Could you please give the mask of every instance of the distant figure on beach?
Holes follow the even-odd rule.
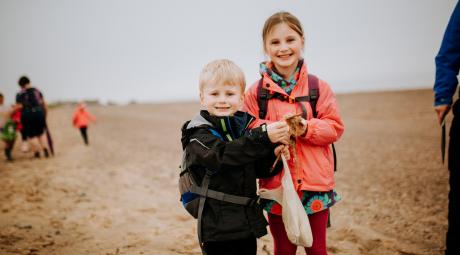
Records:
[[[30,80],[26,76],[22,76],[19,80],[18,83],[21,89],[16,96],[16,109],[20,109],[21,113],[21,122],[23,126],[24,132],[30,145],[35,158],[40,158],[40,152],[43,152],[44,157],[49,157],[49,150],[47,142],[46,131],[47,126],[46,125],[47,105],[41,92],[37,89],[31,86]]]
[[[289,137],[287,124],[283,121],[274,122],[251,130],[246,129],[255,118],[238,110],[242,107],[245,87],[245,79],[242,70],[231,61],[223,59],[213,61],[207,64],[201,72],[199,81],[200,101],[203,108],[192,120],[185,123],[182,128],[182,146],[186,154],[186,164],[199,181],[203,194],[220,193],[223,197],[200,197],[202,213],[198,215],[198,237],[200,245],[207,255],[244,254],[257,254],[257,243],[256,239],[267,234],[266,221],[258,201],[256,179],[276,174],[281,170],[282,164],[278,163],[270,174],[270,171],[278,153],[282,153],[286,147],[282,144],[287,144]],[[182,202],[186,203],[187,198],[183,195]]]
[[[4,96],[0,92],[0,137],[3,142],[4,146],[4,151],[7,161],[13,161],[12,152],[16,135],[16,124],[11,118],[12,111],[12,107],[7,107],[9,106],[4,105]]]
[[[21,140],[21,151],[23,152],[27,152],[29,147],[27,141],[27,137],[23,128],[21,121],[21,110],[16,108],[12,110],[11,119],[13,120],[16,125],[16,129],[19,134],[20,134]]]
[[[303,126],[300,131],[301,135],[295,138],[295,151],[291,151],[291,160],[288,161],[295,187],[308,216],[313,236],[313,246],[304,250],[309,255],[322,255],[327,254],[326,245],[326,229],[328,224],[329,208],[339,201],[341,197],[335,192],[334,167],[334,158],[331,144],[339,139],[344,131],[344,126],[338,111],[336,100],[330,86],[324,81],[310,75],[307,69],[306,60],[302,57],[305,43],[304,33],[300,21],[293,15],[287,12],[278,12],[269,17],[265,22],[262,32],[263,49],[269,61],[260,63],[260,73],[263,77],[254,83],[246,93],[243,108],[258,119],[249,127],[256,127],[263,124],[282,120],[288,115],[301,113]],[[282,218],[282,207],[274,201],[269,201],[264,208],[268,213],[269,226],[274,240],[274,255],[296,255],[297,246],[291,243],[287,236]],[[259,188],[272,189],[281,186],[281,176],[277,175],[271,178],[259,180]],[[317,104],[312,104],[315,99]]]
[[[442,124],[451,107],[453,100],[453,96],[456,91],[458,83],[457,77],[460,67],[460,2],[458,2],[452,14],[444,35],[440,49],[435,59],[436,65],[436,78],[434,86],[434,106],[439,123]],[[448,153],[448,165],[450,176],[449,206],[448,217],[448,228],[446,238],[446,247],[445,254],[448,255],[460,254],[460,247],[459,243],[460,239],[460,156],[460,104],[458,99],[453,105],[452,110],[454,115],[451,126]]]
[[[78,104],[76,109],[73,115],[73,125],[77,128],[79,129],[84,141],[85,145],[89,145],[88,135],[87,132],[90,122],[95,122],[96,118],[87,111],[87,107],[85,103],[82,102]]]

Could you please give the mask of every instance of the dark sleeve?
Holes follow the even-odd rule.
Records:
[[[278,161],[274,168],[272,169],[273,165],[276,160],[276,157],[274,153],[274,148],[273,148],[271,153],[267,156],[257,161],[255,166],[256,168],[256,177],[259,178],[266,178],[271,177],[276,175],[282,170],[283,166],[283,164],[281,158]]]
[[[269,139],[265,129],[259,128],[254,129],[246,135],[232,141],[224,141],[210,133],[210,131],[205,128],[198,128],[194,130],[190,136],[190,141],[187,146],[190,153],[191,161],[203,166],[213,171],[218,171],[227,166],[242,166],[256,161],[266,156],[273,151],[273,145]]]
[[[36,104],[39,106],[44,107],[44,99],[43,95],[40,90],[36,89],[38,88],[33,88],[35,90],[33,91],[34,97],[35,101],[36,99]]]
[[[23,102],[23,93],[17,93],[16,96],[16,103],[22,104]]]
[[[434,105],[452,105],[452,98],[456,90],[458,82],[457,77],[460,67],[460,2],[458,2],[450,19],[444,35],[440,49],[435,59],[436,65],[436,78],[434,86],[435,100]]]

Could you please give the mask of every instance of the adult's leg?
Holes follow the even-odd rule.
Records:
[[[29,146],[27,140],[27,135],[25,131],[24,127],[20,130],[21,140],[21,151],[23,152],[27,152],[29,150]]]
[[[49,157],[49,149],[46,132],[43,132],[39,137],[40,148],[42,148],[44,153],[45,157]]]
[[[22,118],[23,126],[28,137],[29,142],[33,153],[36,158],[40,158],[40,152],[43,147],[43,142],[41,137],[44,133],[45,124],[44,121],[44,116],[42,112],[26,112],[22,114]]]
[[[306,253],[309,255],[327,255],[326,242],[326,234],[327,224],[329,213],[329,209],[324,210],[308,216],[309,218],[311,228],[313,237],[313,243],[312,247],[305,248]]]
[[[32,153],[33,151],[34,157],[39,158],[40,156],[40,148],[41,148],[38,136],[33,136],[35,137],[29,137],[28,140]]]
[[[255,237],[250,238],[242,239],[226,241],[205,242],[204,246],[205,252],[206,250],[207,255],[232,255],[236,254],[241,255],[256,255],[257,249],[257,241]]]
[[[460,247],[458,243],[460,240],[460,172],[460,158],[457,156],[460,155],[460,103],[458,100],[453,107],[453,112],[454,116],[451,127],[449,145],[448,166],[450,175],[449,180],[450,185],[449,198],[448,225],[446,240],[446,255],[460,254]]]
[[[274,255],[295,255],[297,248],[297,246],[291,243],[288,238],[286,233],[284,224],[282,220],[282,216],[277,215],[268,213],[268,220],[271,234],[272,234],[274,242]]]
[[[37,134],[39,139],[40,147],[40,149],[44,151],[46,157],[50,156],[49,155],[48,150],[48,145],[46,133],[47,129],[46,121],[44,112],[40,111],[39,111],[34,114],[35,118]]]

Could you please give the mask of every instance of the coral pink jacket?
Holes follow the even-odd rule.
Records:
[[[84,107],[79,106],[75,112],[74,111],[73,120],[73,125],[78,128],[85,127],[87,127],[91,121],[92,122],[93,122],[97,119],[88,112],[86,110]]]
[[[291,158],[288,162],[293,180],[297,190],[318,191],[327,191],[331,190],[335,187],[333,154],[331,149],[330,144],[338,140],[344,131],[344,126],[339,114],[335,97],[330,87],[325,81],[319,80],[319,97],[316,108],[318,113],[317,118],[313,118],[311,106],[308,102],[301,102],[307,108],[308,129],[305,137],[298,137],[296,143],[296,156],[298,163],[294,163],[294,157],[291,153]],[[244,105],[244,110],[257,118],[257,120],[251,124],[251,128],[257,127],[264,123],[269,123],[284,119],[285,115],[293,113],[302,113],[300,103],[290,103],[276,99],[272,99],[268,101],[267,114],[265,119],[258,119],[259,113],[259,109],[257,101],[257,88],[259,81],[256,81],[245,94]],[[291,93],[292,97],[304,96],[309,95],[307,69],[305,63],[301,69],[298,83]],[[272,189],[278,187],[281,183],[281,174],[265,179],[260,179],[259,183],[261,188]],[[270,91],[274,91],[286,95],[285,91],[274,82],[265,74],[263,78],[263,87]]]

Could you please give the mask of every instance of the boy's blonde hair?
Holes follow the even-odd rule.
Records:
[[[211,62],[206,65],[202,70],[200,74],[199,81],[199,88],[201,93],[205,85],[212,84],[222,83],[226,85],[236,85],[240,86],[242,92],[244,93],[246,84],[244,74],[242,70],[233,62],[227,59],[219,59]]]

